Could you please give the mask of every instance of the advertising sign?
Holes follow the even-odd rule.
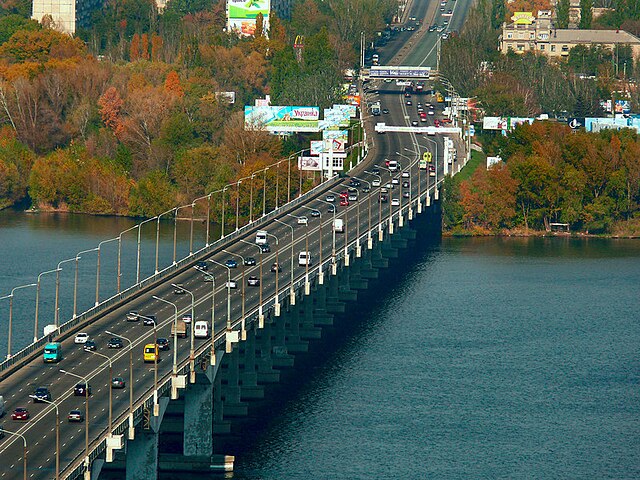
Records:
[[[263,28],[265,34],[268,30],[268,18],[270,10],[270,0],[227,0],[227,26],[229,31],[233,31],[242,36],[253,36],[255,33],[257,15],[261,13],[264,19]]]
[[[567,123],[570,128],[575,130],[585,126],[585,118],[571,117],[570,116]]]
[[[310,144],[310,154],[313,155],[319,155],[324,152],[324,142],[323,140],[319,140],[317,141],[311,141]]]
[[[630,103],[630,101],[626,100],[615,100],[615,113],[619,113],[628,114],[631,112]]]
[[[215,96],[218,101],[222,101],[230,104],[234,104],[235,102],[236,96],[236,92],[232,91],[221,91],[219,92],[215,92]]]
[[[511,18],[515,24],[520,25],[531,25],[535,21],[535,17],[534,17],[532,12],[515,12]]]
[[[371,66],[369,74],[369,78],[387,78],[410,79],[428,79],[431,72],[431,67],[399,66]]]
[[[318,132],[319,107],[299,106],[277,106],[259,107],[245,106],[245,128],[252,129],[265,129],[271,132]]]
[[[313,171],[322,171],[322,166],[320,157],[306,156],[299,156],[298,159],[298,167],[300,170]]]
[[[507,117],[484,117],[483,122],[483,130],[508,130],[508,121]]]

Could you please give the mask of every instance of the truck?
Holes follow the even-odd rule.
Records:
[[[176,335],[180,337],[185,338],[187,335],[187,323],[183,320],[178,318],[177,322],[172,323],[171,330],[171,336]]]
[[[339,218],[335,218],[333,222],[333,230],[337,233],[344,233],[344,223],[343,219]]]
[[[56,363],[62,360],[62,347],[61,343],[57,342],[51,342],[46,344],[44,348],[43,359],[44,363]]]
[[[371,104],[371,111],[372,115],[377,116],[379,116],[381,113],[381,107],[380,102],[375,102]]]

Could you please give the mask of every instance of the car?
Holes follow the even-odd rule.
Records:
[[[253,257],[246,257],[244,260],[244,265],[247,266],[255,266],[256,264],[256,259]]]
[[[408,178],[410,177],[410,173],[407,171],[403,171],[401,175],[403,179],[404,178]]]
[[[354,178],[352,178],[349,183],[350,186],[353,187],[357,188],[358,187],[362,184],[361,183],[358,179]]]
[[[214,282],[214,276],[210,274],[204,274],[202,278],[202,281],[205,282]]]
[[[37,403],[47,401],[51,401],[51,394],[48,388],[46,387],[38,387],[32,396],[34,403]]]
[[[349,192],[345,190],[345,191],[340,192],[339,196],[341,200],[342,199],[347,198],[349,194]]]
[[[86,384],[83,382],[76,384],[74,388],[74,396],[83,396],[88,395],[90,396],[92,392],[91,386],[90,384]]]
[[[232,289],[236,289],[237,287],[237,281],[233,279],[226,282],[225,283],[225,288]]]
[[[384,194],[380,194],[379,199],[380,203],[387,203],[388,199],[388,196]]]
[[[445,8],[444,7],[440,7],[440,11],[443,12],[445,11]]]
[[[83,422],[84,420],[84,416],[80,409],[74,409],[69,412],[68,417],[67,417],[69,422]]]
[[[247,280],[247,285],[255,287],[260,285],[260,281],[259,278],[253,275],[251,276],[249,276]]]
[[[452,9],[449,9],[448,11],[447,9],[447,13],[448,15],[452,15],[453,13]]]
[[[156,344],[159,350],[161,351],[165,351],[170,350],[170,346],[168,338],[164,338],[160,337],[162,338],[157,338]]]
[[[423,122],[427,122],[427,118],[426,114],[420,116],[420,121]]]
[[[447,33],[443,33],[441,37],[443,41],[444,40],[446,40],[450,37],[449,36]]]
[[[437,28],[436,25],[431,25],[428,29],[429,32],[434,32],[436,29]]]
[[[327,209],[327,213],[331,213],[331,214],[336,212],[336,208],[335,205],[329,205]]]
[[[269,244],[263,244],[259,246],[262,253],[269,253],[271,250]]]
[[[429,109],[427,113],[430,117],[431,116],[435,115],[435,111],[430,109],[430,111]]]
[[[29,412],[26,408],[22,407],[18,407],[13,411],[12,416],[12,420],[28,420],[30,415]]]
[[[440,25],[437,27],[437,31],[440,32],[444,31],[445,27],[444,25]]]
[[[186,293],[184,289],[182,284],[176,284],[174,287],[173,293],[176,295],[182,295]]]
[[[400,200],[397,198],[393,198],[391,201],[391,205],[394,206],[399,206],[400,204]]]
[[[349,200],[346,198],[342,198],[340,202],[340,206],[348,206],[349,204]]]
[[[108,349],[118,349],[123,348],[124,345],[122,339],[117,337],[112,337],[109,341],[107,345]]]
[[[383,114],[389,114],[389,110],[387,108],[383,108],[382,111]]]
[[[139,321],[139,312],[137,311],[129,311],[126,316],[126,321]]]
[[[376,178],[371,182],[373,187],[380,187],[381,183],[380,179]]]
[[[404,95],[405,98],[411,98],[411,93],[407,92],[405,92]]]
[[[444,119],[440,119],[440,124],[451,124],[452,122],[453,121],[449,118],[442,118]]]
[[[364,193],[368,193],[370,192],[370,188],[366,186],[362,188],[362,192]]]
[[[350,201],[357,201],[358,199],[358,195],[355,193],[350,193],[347,200]]]
[[[412,101],[411,100],[407,100],[406,103],[407,106],[411,106],[412,105]]]
[[[156,315],[144,315],[142,316],[143,320],[143,325],[148,326],[152,326],[157,325],[157,319]],[[210,275],[206,275],[208,276],[212,278]]]
[[[316,209],[312,209],[310,213],[312,217],[319,217],[321,216],[321,212],[318,210]]]
[[[335,202],[335,196],[331,194],[330,195],[326,195],[325,200],[325,201],[330,202]]]
[[[410,16],[409,19],[411,21],[415,21],[416,19],[416,17],[414,16]]]
[[[94,340],[88,340],[83,346],[83,350],[86,351],[93,351],[97,350],[97,346]]]
[[[391,185],[390,184],[386,184],[385,186],[381,188],[381,193],[383,194],[387,194],[389,192],[389,188],[387,188]]]
[[[399,183],[399,179],[395,177],[393,179],[392,177],[391,184],[394,185],[398,185]],[[394,188],[393,186],[392,188]]]
[[[182,321],[187,324],[190,324],[192,321],[192,315],[189,313],[187,313],[182,316]]]
[[[413,120],[411,123],[412,126],[418,126],[419,122],[417,120]]]
[[[205,261],[198,261],[195,266],[199,269],[203,271],[207,271],[208,269],[208,263]]]
[[[372,168],[372,171],[375,173],[379,173],[380,169],[380,166],[376,164],[374,164]]]
[[[277,272],[282,272],[282,266],[275,262],[271,265],[270,271],[274,273]]]
[[[440,127],[440,121],[437,119],[435,119],[434,122],[434,126],[436,127]]]
[[[114,389],[121,389],[125,388],[126,384],[126,383],[122,377],[113,377],[111,381],[111,387]]]
[[[89,334],[87,333],[81,332],[83,333],[79,333],[75,336],[74,341],[75,344],[82,344],[86,343],[89,339]]]
[[[410,187],[410,183],[409,181],[405,181],[402,183],[402,187],[404,188],[408,188]]]
[[[429,169],[428,167],[429,172],[429,176],[434,177],[436,176],[436,170],[434,165],[429,165]]]
[[[403,192],[402,196],[404,197],[402,198],[410,198],[410,192],[408,191],[404,191],[406,192]]]
[[[232,259],[227,259],[225,262],[225,266],[229,268],[237,268],[238,265],[236,260]]]
[[[297,217],[297,224],[302,225],[308,225],[308,218],[305,216],[299,216],[301,217]]]

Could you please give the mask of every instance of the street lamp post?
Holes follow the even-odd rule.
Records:
[[[100,275],[100,268],[101,246],[106,243],[118,240],[119,236],[111,239],[105,240],[99,243],[98,247],[97,256],[97,264],[96,283],[95,306],[99,306],[99,297]]]
[[[236,197],[236,225],[235,230],[237,231],[239,228],[239,208],[240,190],[240,186],[242,182],[242,180],[238,180],[236,183],[237,196]]]
[[[366,180],[357,177],[353,177],[362,182],[366,183],[368,188],[370,191],[368,197],[368,228],[367,243],[367,247],[369,250],[372,249],[371,226],[371,196],[372,198],[371,189],[371,183]],[[360,246],[358,242],[358,249]],[[359,219],[359,212],[358,217]],[[359,232],[358,235],[359,238]]]
[[[250,192],[249,213],[249,223],[252,223],[253,219],[253,215],[252,217],[253,211],[253,182],[255,175],[255,173],[250,176]]]
[[[266,174],[268,169],[269,171],[269,167],[264,168],[263,187],[263,211],[262,216],[264,217],[266,214]],[[277,189],[277,182],[276,184],[276,191]],[[277,190],[276,192],[276,197],[277,195]],[[276,201],[276,206],[277,204],[277,199]]]
[[[133,381],[133,344],[131,340],[123,335],[114,333],[106,329],[105,333],[114,337],[122,338],[129,343],[129,424],[128,439],[132,441],[135,437],[134,417],[133,404],[133,390],[134,386]]]
[[[155,217],[144,220],[140,223],[138,227],[137,246],[137,252],[136,275],[136,284],[140,283],[140,268],[141,246],[141,229],[143,224],[152,221],[156,219]]]
[[[10,432],[0,425],[0,432],[8,434],[11,436],[16,436],[20,437],[23,441],[23,480],[27,480],[27,444],[25,436],[19,433]]]
[[[263,254],[262,247],[253,243],[247,241],[243,239],[239,239],[239,241],[251,246],[255,247],[259,249],[260,260],[259,267],[259,293],[258,326],[260,329],[264,327],[263,302]]]
[[[379,200],[378,211],[378,241],[382,241],[383,239],[382,220],[382,205],[380,201]],[[381,176],[378,174],[373,172],[367,171],[363,172],[376,177],[377,177],[381,185],[382,183]]]
[[[158,215],[156,218],[157,218],[156,234],[155,263],[155,274],[159,273],[159,247],[160,225],[160,220],[163,215],[170,213],[174,211],[174,209],[172,209]]]
[[[87,253],[98,250],[97,246],[96,248],[85,250],[78,253],[75,258],[75,266],[74,289],[73,313],[74,320],[77,316],[77,296],[78,276],[78,272],[79,262],[82,254]],[[39,285],[38,288],[39,290]]]
[[[63,260],[59,262],[56,271],[55,299],[54,322],[57,328],[59,328],[59,299],[60,271],[62,270],[61,265],[76,260],[75,256],[74,258]]]
[[[241,295],[241,338],[243,341],[246,340],[245,317],[245,289],[246,285],[245,280],[246,262],[245,258],[241,255],[237,253],[231,252],[226,249],[222,251],[231,255],[236,256],[240,258],[242,262],[242,273],[241,280],[242,284]],[[230,294],[228,297],[229,302],[228,305],[230,305]],[[230,269],[225,265],[228,270],[229,275],[230,273]]]
[[[85,399],[85,466],[85,477],[88,478],[88,472],[90,475],[89,465],[90,467],[89,450],[89,428],[90,424],[89,409],[89,384],[86,377],[81,376],[66,370],[60,369],[60,372],[67,375],[75,377],[84,381]]]
[[[321,199],[316,199],[319,201],[328,205],[332,207],[333,218],[332,229],[332,275],[337,275],[336,252],[336,231],[335,227],[336,215],[336,208],[334,204]]]
[[[318,213],[320,221],[319,224],[319,254],[318,277],[318,283],[323,286],[324,282],[323,261],[322,253],[323,255],[322,242],[322,215],[320,211],[316,209],[303,205],[303,208],[313,211],[315,211]]]
[[[59,426],[60,422],[59,415],[59,408],[57,403],[43,398],[39,398],[34,395],[29,395],[29,397],[35,400],[41,401],[54,406],[55,410],[56,418],[55,430],[56,440],[56,447],[55,460],[56,464],[55,469],[55,476],[56,480],[59,480],[60,464],[60,453],[59,430]]]
[[[38,285],[35,283],[14,287],[10,294],[2,297],[0,297],[0,300],[9,298],[9,325],[7,349],[7,354],[6,358],[9,359],[11,356],[12,327],[13,298],[16,290],[32,287],[36,287]]]
[[[112,400],[113,374],[112,359],[106,355],[96,351],[86,350],[88,353],[99,356],[106,359],[109,365],[109,374],[108,378],[109,386],[109,401],[108,424],[108,436],[110,437],[113,431],[112,414]]]
[[[344,221],[344,233],[345,237],[344,248],[344,266],[348,268],[350,261],[348,250],[348,214],[349,208],[348,204],[345,208],[344,213],[345,218]],[[337,197],[335,198],[340,198],[340,193],[333,191],[329,191]]]
[[[281,224],[291,229],[291,257],[290,259],[291,263],[290,268],[290,304],[295,306],[295,295],[293,283],[294,277],[294,230],[293,226],[286,223],[274,217],[274,222]]]
[[[121,287],[121,257],[122,237],[124,234],[136,228],[139,228],[139,224],[138,224],[125,230],[119,234],[118,239],[118,244],[117,267],[117,292],[120,293]]]
[[[232,349],[232,338],[231,332],[232,332],[231,309],[231,268],[228,266],[213,259],[208,259],[208,261],[215,264],[223,267],[227,269],[227,285],[226,283],[227,291],[227,310],[226,335],[226,353],[231,353]],[[244,279],[243,281],[243,289],[244,287]]]
[[[162,302],[170,305],[174,307],[174,327],[173,329],[174,333],[173,337],[174,343],[173,354],[172,377],[172,382],[171,399],[178,399],[177,388],[177,352],[178,348],[177,337],[177,332],[178,308],[176,304],[157,296],[153,295],[152,298]],[[155,393],[157,399],[157,388]],[[157,349],[157,342],[156,347]]]
[[[38,337],[38,331],[39,309],[39,303],[40,285],[41,277],[46,274],[57,272],[57,268],[49,271],[41,272],[38,276],[36,287],[36,295],[35,314],[34,337],[34,342],[36,342]]]
[[[222,239],[225,235],[224,236],[225,226],[225,195],[226,189],[231,187],[231,185],[227,185],[222,188],[222,211],[221,216],[222,214],[221,223],[221,237]]]
[[[393,175],[391,171],[387,168],[380,166],[378,167],[382,170],[386,170],[389,174],[390,178],[389,185],[390,186],[389,191],[389,198],[390,202],[389,211],[388,221],[389,227],[389,233],[390,235],[394,233],[393,224],[393,190],[394,190],[392,181]]]
[[[418,175],[417,198],[417,213],[420,214],[422,213],[421,192],[421,169],[419,164],[418,167]],[[416,152],[412,151],[405,147],[404,150],[417,155],[417,162],[420,162],[420,155],[421,155],[420,151]],[[400,155],[410,160],[410,158],[396,152]],[[422,146],[419,143],[418,146]],[[410,196],[411,194],[411,188],[410,190]]]
[[[276,255],[275,260],[276,258],[275,281],[275,295],[274,312],[275,316],[280,316],[281,306],[279,300],[279,272],[280,268],[279,257],[279,242],[278,237],[272,234],[268,233],[266,235],[273,237],[276,242]]]
[[[195,364],[194,341],[194,327],[196,319],[195,318],[195,298],[194,293],[184,288],[172,283],[171,285],[175,288],[180,288],[191,296],[191,311],[190,346],[189,362],[190,366],[190,383],[195,383],[196,379]]]
[[[434,200],[438,200],[438,163],[437,165],[438,159],[438,143],[435,141],[423,136],[423,138],[431,143],[435,146],[435,150],[434,161],[435,165],[434,196]],[[428,185],[428,180],[427,183]]]
[[[195,265],[194,268],[210,279],[212,284],[212,291],[211,296],[212,300],[211,309],[211,325],[212,337],[214,336],[215,332],[215,276]],[[215,365],[215,346],[213,340],[211,344],[210,359],[210,365]]]
[[[308,235],[309,231],[308,226],[308,218],[305,223],[305,251],[306,255],[305,268],[305,295],[310,295],[309,271],[309,266],[310,256],[308,246]],[[298,220],[298,221],[303,217],[296,216],[292,214],[287,214],[290,216]]]

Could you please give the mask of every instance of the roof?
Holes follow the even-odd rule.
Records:
[[[614,44],[633,44],[640,45],[640,39],[637,37],[623,30],[589,30],[567,29],[552,30],[549,41],[556,43],[575,43]]]

